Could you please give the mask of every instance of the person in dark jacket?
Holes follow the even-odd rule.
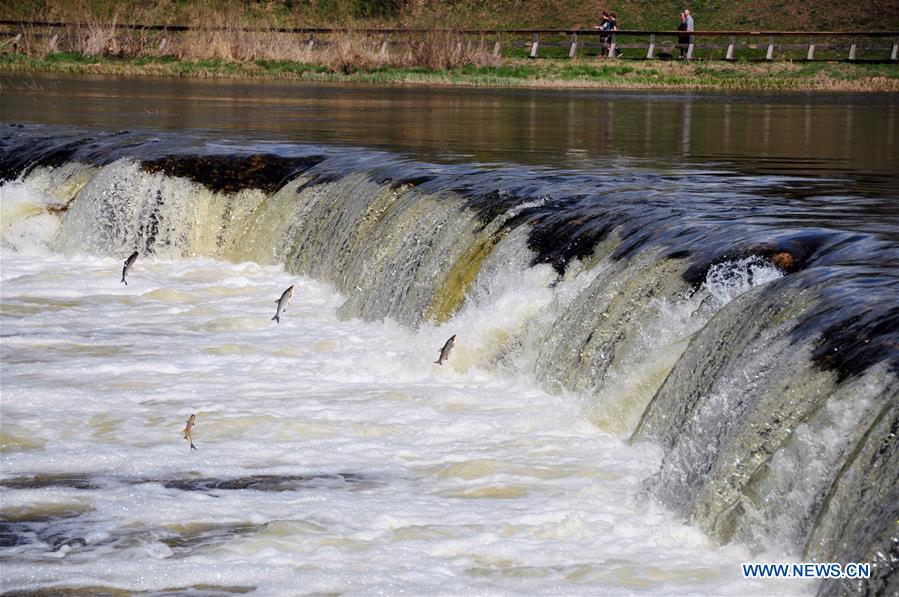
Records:
[[[602,11],[601,20],[599,24],[592,28],[600,30],[600,56],[606,55],[609,42],[610,21],[611,17],[607,11]]]
[[[607,55],[610,54],[611,46],[616,44],[616,37],[613,33],[618,30],[617,19],[617,14],[613,12],[609,14],[609,22],[608,26],[609,34],[607,48]],[[615,52],[616,57],[622,57],[622,52],[616,49]]]
[[[690,36],[686,35],[678,35],[678,42],[677,46],[680,52],[682,59],[685,55]],[[676,29],[679,31],[687,31],[687,10],[680,12],[680,22]]]

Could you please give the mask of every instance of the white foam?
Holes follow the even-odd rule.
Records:
[[[289,275],[279,268],[201,260],[171,261],[141,258],[122,286],[118,258],[33,256],[3,251],[3,425],[36,441],[3,451],[3,477],[40,473],[100,475],[121,479],[149,479],[353,473],[364,482],[313,485],[294,491],[184,491],[154,483],[122,484],[100,490],[54,489],[3,491],[4,506],[75,499],[92,509],[71,525],[89,543],[52,552],[65,566],[46,566],[40,556],[10,558],[4,562],[4,589],[86,584],[152,590],[201,584],[254,586],[266,594],[315,590],[356,593],[688,593],[692,594],[795,593],[808,585],[742,580],[738,563],[754,558],[743,547],[720,547],[641,495],[641,481],[657,467],[659,455],[651,446],[632,447],[597,430],[582,416],[578,399],[547,395],[525,377],[506,376],[472,364],[491,329],[517,326],[528,305],[548,300],[541,272],[515,292],[494,293],[482,310],[464,310],[452,323],[460,342],[446,367],[432,364],[448,329],[431,328],[415,333],[394,324],[339,320],[336,313],[342,299],[326,285]],[[262,526],[187,550],[163,542],[183,525],[239,524]],[[276,297],[291,283],[297,292],[280,325],[270,321]],[[190,413],[197,413],[193,454],[179,433]]]
[[[809,584],[742,580],[739,562],[761,558],[738,546],[719,546],[641,494],[642,481],[657,468],[661,454],[651,446],[630,446],[590,424],[577,397],[547,395],[527,373],[534,356],[519,351],[513,367],[494,366],[515,339],[550,322],[552,307],[573,299],[603,268],[571,273],[559,282],[549,265],[531,268],[523,237],[507,237],[489,258],[461,312],[446,324],[412,331],[390,322],[341,321],[336,314],[344,299],[325,284],[252,263],[229,264],[207,259],[174,261],[141,255],[121,285],[121,259],[47,252],[59,221],[45,206],[59,202],[34,184],[8,183],[0,187],[3,221],[0,309],[2,316],[2,475],[62,474],[112,480],[100,490],[54,487],[0,491],[4,509],[87,510],[79,517],[52,521],[56,532],[83,539],[86,544],[18,546],[3,563],[4,590],[61,586],[111,586],[135,591],[206,585],[253,586],[263,594],[305,592],[446,594],[497,593],[574,594],[724,594],[808,592]],[[243,490],[188,491],[164,485],[165,479],[238,478],[256,475],[327,475],[331,478],[282,492]],[[660,305],[663,335],[647,341],[668,341],[689,329],[688,305]],[[180,546],[165,540],[216,525],[240,525],[215,540]],[[297,293],[279,325],[271,321],[275,299],[292,283]],[[432,363],[450,334],[458,334],[456,349],[444,367]],[[197,413],[193,453],[180,434],[190,413]],[[340,473],[357,475],[359,482],[334,479]],[[733,287],[715,278],[709,288]]]
[[[35,254],[45,252],[49,241],[57,231],[60,222],[59,217],[47,211],[47,207],[57,207],[61,205],[57,200],[29,184],[19,181],[0,184],[0,246],[4,250]]]
[[[755,255],[744,259],[723,262],[712,266],[707,274],[704,286],[716,300],[719,306],[723,306],[735,298],[755,287],[762,285],[782,277],[784,273],[771,263]]]

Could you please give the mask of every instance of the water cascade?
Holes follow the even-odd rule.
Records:
[[[58,217],[58,230],[48,241],[55,251],[122,257],[134,250],[168,259],[196,257],[276,265],[332,284],[346,299],[340,313],[346,318],[391,319],[414,328],[454,322],[460,335],[478,347],[461,355],[458,366],[493,367],[536,377],[548,390],[585,395],[589,419],[612,433],[663,446],[662,468],[645,483],[648,492],[720,540],[759,546],[778,545],[810,561],[874,562],[874,573],[864,586],[873,595],[899,591],[897,521],[899,517],[899,308],[899,244],[887,234],[876,234],[848,217],[833,229],[828,214],[803,199],[772,204],[770,182],[744,182],[709,191],[702,176],[674,178],[644,170],[601,179],[583,173],[418,163],[383,152],[302,146],[213,144],[182,136],[106,135],[5,127],[0,135],[0,176],[43,188],[60,202],[27,212],[30,217]],[[511,291],[531,297],[526,308],[511,310],[504,301]],[[820,591],[829,594],[855,587],[847,581],[826,581]],[[4,244],[26,242],[12,230],[4,213]]]

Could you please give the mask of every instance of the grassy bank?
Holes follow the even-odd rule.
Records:
[[[594,59],[564,60],[549,59],[535,60],[507,58],[498,66],[465,65],[452,68],[385,66],[343,71],[320,64],[288,61],[261,60],[237,62],[218,59],[200,60],[182,60],[172,57],[119,58],[61,53],[38,58],[7,54],[0,55],[0,72],[46,72],[84,74],[282,79],[303,81],[503,87],[734,90],[859,91],[899,91],[899,69],[892,65],[832,63],[745,63],[661,61],[627,61]]]
[[[686,7],[693,11],[698,29],[807,30],[896,30],[899,26],[899,3],[880,0],[805,0],[801,2],[782,0],[754,0],[735,2],[707,0],[490,0],[286,0],[16,0],[12,2],[0,2],[0,18],[10,19],[106,22],[131,22],[164,24],[293,27],[315,26],[344,28],[389,27],[511,28],[587,28],[596,22],[602,10],[616,11],[622,29],[670,29],[676,26],[678,13]]]
[[[703,38],[690,64],[671,60],[639,61],[646,51],[622,36],[625,61],[596,59],[599,40],[582,36],[577,60],[566,60],[571,40],[566,36],[542,35],[539,60],[528,60],[524,37],[504,36],[499,56],[492,55],[493,37],[452,33],[444,28],[539,27],[590,28],[602,8],[617,10],[622,28],[673,29],[677,14],[686,4],[680,0],[617,0],[606,2],[575,0],[452,0],[129,0],[20,0],[11,3],[0,0],[0,17],[30,21],[60,21],[60,26],[10,25],[0,37],[0,70],[135,75],[279,78],[305,80],[447,85],[701,89],[896,91],[897,67],[867,63],[803,63],[805,49],[790,46],[807,42],[806,36],[778,39],[777,60],[798,60],[773,64],[744,61],[763,56],[764,46],[737,47],[737,63],[718,62],[724,52],[709,47],[727,40]],[[899,3],[883,3],[877,0],[787,2],[771,0],[731,3],[690,0],[699,29],[899,29]],[[818,59],[831,60],[847,57],[849,38],[819,39]],[[886,59],[887,51],[861,40],[857,58],[862,61]],[[380,26],[422,29],[388,37],[359,29]],[[123,23],[192,25],[187,31],[122,27]],[[300,34],[278,29],[313,26],[337,28],[332,33]],[[656,56],[673,56],[672,37],[664,49],[661,37]]]

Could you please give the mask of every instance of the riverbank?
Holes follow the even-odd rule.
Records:
[[[241,62],[219,60],[182,60],[172,57],[148,57],[124,58],[89,56],[71,53],[59,53],[40,58],[9,54],[0,55],[0,72],[32,72],[128,76],[173,76],[177,77],[275,79],[321,82],[373,83],[391,85],[416,85],[548,88],[675,89],[737,91],[827,91],[882,92],[899,91],[899,68],[891,64],[810,63],[734,63],[711,61],[654,61],[586,59],[543,59],[537,60],[504,58],[499,66],[463,66],[446,69],[384,66],[336,72],[324,65],[289,61],[260,60]]]
[[[136,22],[176,25],[277,28],[282,27],[334,27],[350,29],[387,28],[422,28],[481,29],[588,28],[597,23],[601,9],[617,12],[619,29],[670,29],[677,25],[679,12],[687,6],[693,9],[698,30],[733,30],[832,31],[895,30],[899,25],[899,4],[874,0],[843,1],[837,10],[831,0],[808,0],[786,6],[778,0],[753,0],[749,2],[695,2],[682,5],[665,0],[617,0],[613,2],[595,3],[578,0],[495,0],[491,2],[476,0],[456,0],[449,2],[434,0],[333,0],[323,1],[269,0],[265,2],[251,2],[243,0],[198,0],[191,2],[160,0],[124,3],[111,0],[20,0],[0,6],[0,18],[31,21],[87,22],[102,30],[100,23]]]

